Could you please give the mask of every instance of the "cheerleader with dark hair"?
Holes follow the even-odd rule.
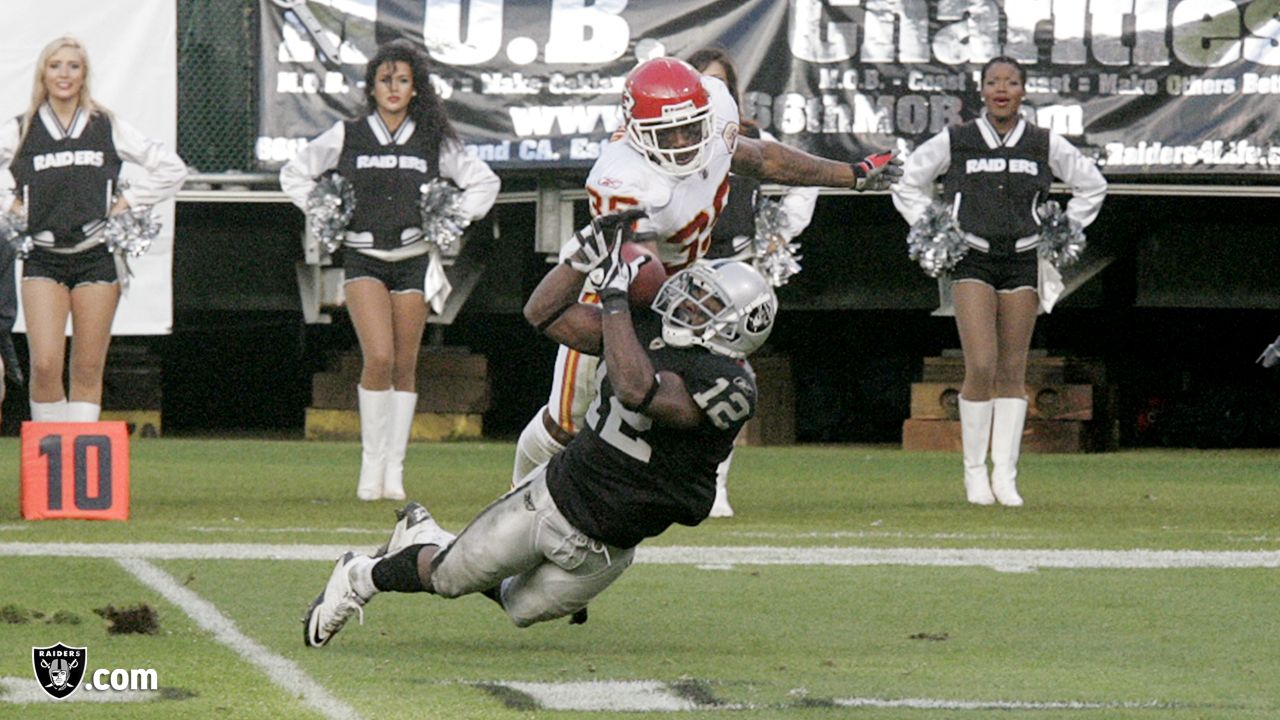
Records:
[[[945,130],[919,146],[906,161],[904,179],[894,188],[894,203],[910,225],[922,217],[935,198],[935,181],[942,180],[942,201],[951,211],[971,247],[949,276],[965,369],[959,402],[967,500],[973,504],[1019,506],[1024,503],[1016,488],[1017,464],[1027,409],[1025,374],[1032,334],[1038,310],[1049,311],[1061,288],[1042,281],[1037,251],[1040,229],[1037,207],[1046,201],[1054,176],[1070,186],[1072,197],[1066,209],[1067,218],[1085,227],[1097,217],[1108,185],[1094,163],[1058,134],[1032,125],[1021,114],[1026,75],[1022,66],[1012,58],[998,57],[988,61],[981,72],[983,111],[977,119]],[[989,476],[986,461],[989,443],[993,465]]]
[[[741,260],[751,264],[754,258],[753,240],[756,233],[756,212],[760,208],[762,180],[748,175],[731,173],[728,199],[711,233],[711,244],[705,256],[706,260],[730,258]],[[782,239],[789,242],[801,233],[811,222],[820,188],[805,186],[790,186],[780,198]],[[714,46],[701,49],[689,56],[688,62],[703,75],[714,77],[724,82],[740,111],[743,106],[740,100],[738,74],[732,59],[723,48]],[[728,498],[727,477],[733,458],[733,452],[718,466],[716,493],[710,514],[711,518],[726,518],[735,515]],[[776,141],[776,137],[761,128],[753,120],[741,117],[739,134],[749,138]]]
[[[367,64],[364,89],[369,113],[361,118],[339,122],[312,141],[280,171],[281,187],[301,209],[321,176],[334,171],[350,182],[355,194],[354,213],[347,228],[342,255],[345,302],[360,344],[363,360],[358,396],[363,452],[357,495],[361,500],[404,499],[403,462],[417,404],[416,380],[418,356],[429,311],[441,312],[447,289],[437,254],[423,235],[419,203],[421,185],[438,177],[450,180],[461,189],[461,209],[471,221],[486,215],[496,199],[501,182],[485,163],[465,151],[430,80],[427,58],[406,40],[384,44]]]
[[[0,189],[0,208],[24,216],[34,247],[24,261],[21,294],[31,360],[30,402],[33,421],[93,422],[99,420],[104,370],[113,321],[121,293],[122,269],[104,241],[103,232],[108,217],[142,205],[152,205],[173,198],[188,174],[184,162],[173,152],[95,103],[90,92],[89,58],[81,42],[66,35],[48,43],[37,59],[31,104],[26,112],[0,127],[0,170],[12,174],[13,188]],[[63,387],[68,315],[72,326],[69,390]],[[125,186],[119,181],[123,163],[131,163],[146,171]]]

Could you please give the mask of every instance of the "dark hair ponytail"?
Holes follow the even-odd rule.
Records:
[[[687,62],[702,74],[712,62],[718,62],[725,70],[727,88],[739,110],[741,132],[748,137],[756,138],[760,137],[760,129],[756,123],[743,117],[743,112],[738,85],[739,81],[736,67],[725,49],[717,46],[711,46],[696,51],[688,57]]]

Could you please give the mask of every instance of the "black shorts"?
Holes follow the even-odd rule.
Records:
[[[114,257],[104,243],[78,253],[58,253],[37,246],[33,248],[23,264],[23,279],[39,278],[52,280],[72,289],[83,285],[119,283],[119,277]]]
[[[951,272],[952,282],[965,281],[976,281],[989,285],[997,291],[1011,291],[1025,288],[1038,290],[1038,261],[1036,249],[1032,249],[1011,255],[993,256],[975,248],[971,247]]]
[[[344,283],[360,278],[368,277],[379,281],[392,293],[416,292],[424,294],[424,285],[430,257],[427,253],[397,261],[388,261],[377,259],[354,250],[346,249],[343,254]]]

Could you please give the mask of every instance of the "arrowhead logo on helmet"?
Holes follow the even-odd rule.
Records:
[[[676,178],[691,175],[706,167],[710,160],[709,146],[713,138],[713,120],[710,97],[702,84],[701,75],[686,62],[672,58],[656,58],[641,63],[628,74],[622,95],[622,107],[626,124],[626,136],[631,145],[657,169]]]

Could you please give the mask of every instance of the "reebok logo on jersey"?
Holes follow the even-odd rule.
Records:
[[[427,161],[421,157],[388,155],[358,155],[355,160],[357,169],[402,169],[415,170],[422,173],[428,173]]]
[[[43,154],[34,156],[33,161],[34,170],[38,172],[46,169],[73,166],[91,166],[100,167],[104,165],[104,151],[85,150],[71,151],[63,151]]]
[[[1008,172],[1026,174],[1033,177],[1038,175],[1038,165],[1036,161],[1018,158],[1009,159],[1001,158],[978,158],[966,160],[965,174],[992,173],[1004,172],[1007,166]]]

